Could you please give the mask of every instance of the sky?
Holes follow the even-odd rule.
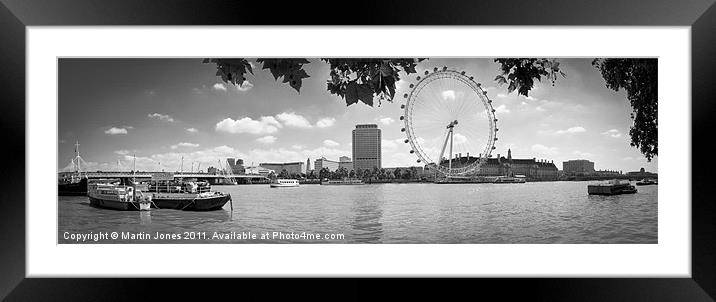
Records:
[[[179,171],[183,162],[183,171],[216,167],[228,157],[241,158],[248,167],[263,162],[303,162],[323,157],[337,161],[340,156],[351,156],[351,131],[356,124],[375,123],[382,131],[382,167],[415,166],[417,158],[404,141],[401,104],[417,74],[401,75],[394,101],[371,107],[360,103],[347,106],[344,100],[325,90],[330,67],[315,57],[304,68],[311,77],[304,79],[300,93],[278,80],[251,58],[254,74],[241,86],[223,83],[216,73],[215,64],[203,64],[201,58],[170,59],[59,59],[58,140],[58,171],[68,170],[77,142],[86,167],[82,169],[108,171],[133,169]],[[499,131],[493,154],[505,156],[509,147],[513,158],[534,158],[552,161],[561,169],[563,160],[584,159],[593,161],[597,170],[636,171],[643,167],[648,171],[658,172],[658,157],[648,162],[638,149],[629,145],[630,107],[624,91],[615,92],[609,89],[589,58],[560,58],[560,67],[567,77],[559,77],[554,84],[545,79],[535,85],[528,97],[508,92],[506,85],[500,86],[493,79],[500,73],[498,64],[490,58],[431,58],[418,64],[418,74],[436,67],[464,70],[486,89],[496,111]]]

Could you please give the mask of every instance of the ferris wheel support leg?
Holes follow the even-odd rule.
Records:
[[[444,152],[447,146],[448,141],[450,137],[451,130],[449,129],[447,132],[446,137],[439,156],[437,160],[437,166],[440,166]]]
[[[451,172],[452,161],[453,149],[453,128],[451,128],[449,133],[450,137],[450,146],[449,163],[449,167],[448,171]]]

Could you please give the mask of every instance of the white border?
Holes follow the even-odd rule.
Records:
[[[690,27],[362,27],[242,27],[27,27],[27,223],[27,277],[84,276],[327,276],[403,276],[426,275],[437,276],[645,276],[690,277],[690,207],[691,201],[690,174],[690,118],[691,88]],[[48,184],[56,184],[57,108],[57,57],[251,57],[382,56],[427,57],[446,56],[621,57],[659,57],[659,90],[660,102],[660,152],[659,163],[660,181],[658,211],[658,245],[492,245],[466,244],[444,245],[361,245],[357,244],[319,245],[304,244],[284,245],[198,245],[194,244],[172,245],[57,245],[57,215],[55,190],[48,190]],[[154,254],[150,263],[142,263],[133,255]],[[186,255],[199,255],[200,261],[186,261]],[[341,41],[330,37],[347,37]]]

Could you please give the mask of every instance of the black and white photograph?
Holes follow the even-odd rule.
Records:
[[[658,57],[209,57],[58,57],[57,62],[57,244],[563,244],[659,244],[658,196]]]

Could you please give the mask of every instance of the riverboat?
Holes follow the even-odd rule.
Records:
[[[656,180],[650,179],[643,179],[643,180],[636,182],[637,187],[638,186],[651,185],[656,185],[658,184]]]
[[[321,181],[321,185],[364,185],[365,183],[360,179],[355,179],[345,178],[347,179],[337,180],[331,180],[325,179]]]
[[[89,200],[91,206],[108,209],[132,211],[143,211],[150,210],[152,203],[152,196],[142,192],[147,188],[144,186],[135,184],[125,180],[118,180],[120,181],[94,182],[88,184],[88,189],[87,193]]]
[[[286,187],[298,187],[299,185],[299,181],[295,179],[274,179],[269,184],[271,188]]]
[[[637,188],[628,181],[622,180],[611,180],[609,182],[591,185],[587,187],[589,195],[609,195],[628,194],[632,194],[637,193]]]

